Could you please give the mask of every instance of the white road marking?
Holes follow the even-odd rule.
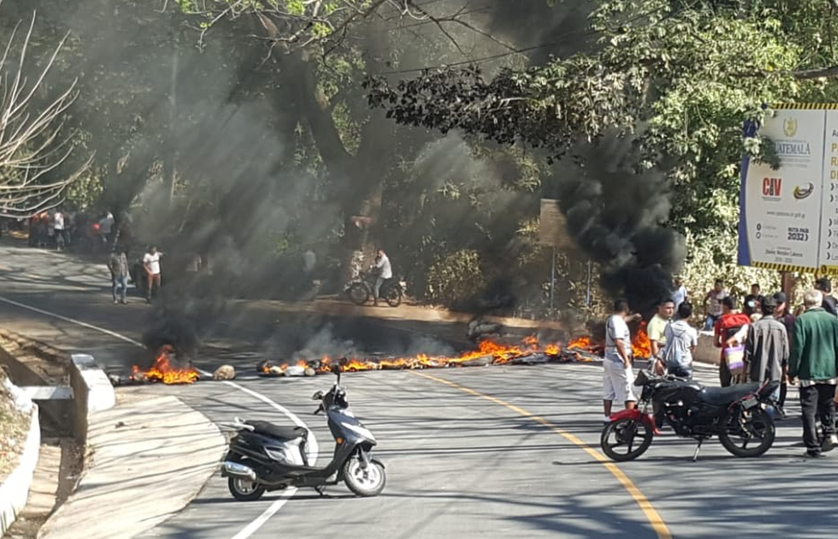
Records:
[[[267,404],[284,415],[296,425],[305,428],[309,433],[307,443],[310,449],[308,457],[313,467],[316,463],[319,453],[319,446],[310,428],[297,416],[287,409],[264,395],[244,387],[232,381],[224,381],[224,383],[245,393]],[[0,301],[12,305],[83,327],[94,330],[139,347],[146,348],[142,343],[116,332],[91,324],[2,297],[0,297]],[[257,531],[275,514],[279,511],[297,491],[295,487],[284,491],[277,500],[272,503],[264,512],[236,534],[230,539],[247,539]],[[198,369],[202,375],[211,376],[212,373]]]

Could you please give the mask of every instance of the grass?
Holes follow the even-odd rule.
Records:
[[[0,385],[0,484],[12,472],[17,464],[19,456],[23,449],[30,423],[28,415],[18,410],[15,406],[11,395]],[[0,368],[0,384],[5,378],[5,374]]]

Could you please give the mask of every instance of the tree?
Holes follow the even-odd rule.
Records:
[[[27,55],[36,19],[34,14],[19,47],[17,63],[12,60],[20,23],[14,27],[0,61],[0,137],[0,216],[11,218],[26,218],[62,204],[66,189],[85,171],[91,160],[71,175],[56,178],[52,175],[73,153],[72,132],[65,136],[62,132],[64,127],[63,118],[77,96],[74,82],[60,94],[38,107],[36,94],[41,89],[64,43],[63,38],[38,74],[30,81],[26,75]]]
[[[592,141],[613,130],[639,137],[640,166],[666,169],[674,203],[669,225],[695,234],[732,233],[738,187],[738,162],[743,151],[761,155],[759,139],[742,144],[742,121],[762,116],[762,104],[780,101],[834,99],[838,90],[838,47],[834,27],[838,14],[834,3],[826,0],[741,2],[722,0],[669,1],[607,0],[590,14],[588,30],[597,36],[597,47],[526,70],[505,70],[486,81],[479,68],[429,70],[417,78],[395,82],[381,76],[367,81],[371,106],[383,108],[398,123],[446,131],[457,129],[505,144],[521,144],[545,148],[553,157],[560,157],[581,140]]]

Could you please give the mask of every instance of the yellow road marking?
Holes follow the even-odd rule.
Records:
[[[519,414],[548,428],[582,449],[606,468],[628,492],[643,512],[659,539],[672,539],[672,535],[664,521],[648,499],[624,472],[615,464],[573,434],[562,429],[545,419],[519,407],[492,396],[484,394],[448,380],[417,371],[408,371],[412,374],[426,378],[449,386],[479,398],[493,402]]]

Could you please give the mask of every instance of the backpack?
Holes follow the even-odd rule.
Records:
[[[664,330],[664,334],[666,341],[662,357],[663,362],[668,368],[681,367],[684,362],[687,350],[683,343],[681,337],[685,332],[676,333],[672,326],[672,322],[669,322]]]

